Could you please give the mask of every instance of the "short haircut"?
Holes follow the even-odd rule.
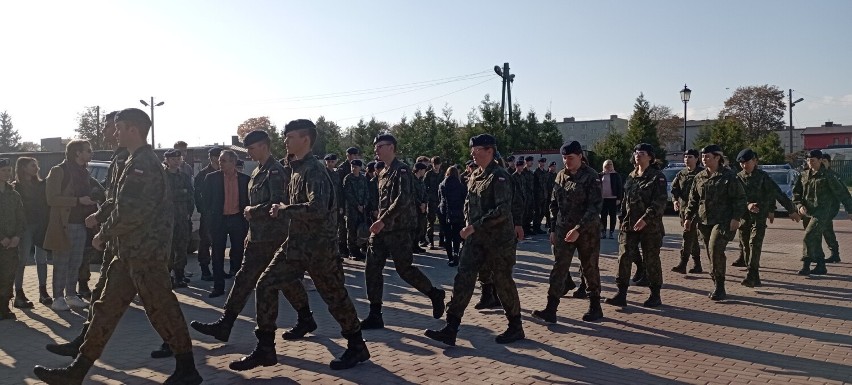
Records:
[[[432,156],[431,162],[436,165],[438,165],[442,163],[441,158],[438,156],[434,156],[433,158]]]
[[[224,155],[224,156],[232,161],[236,164],[239,159],[238,156],[235,151],[229,150],[223,150],[220,155],[220,157]]]
[[[86,146],[90,146],[90,142],[86,140],[78,139],[77,140],[73,140],[69,142],[66,146],[65,156],[67,161],[74,161],[78,153],[83,152]]]
[[[176,149],[185,149],[189,146],[188,145],[185,141],[179,141],[175,142],[173,147]]]
[[[420,156],[416,158],[416,163],[430,162],[430,158],[426,156]]]

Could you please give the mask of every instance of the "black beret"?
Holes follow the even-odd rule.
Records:
[[[336,161],[338,158],[336,154],[327,154],[323,159],[327,161]]]
[[[246,135],[244,141],[244,145],[247,147],[261,141],[268,140],[269,136],[267,132],[262,130],[255,130]]]
[[[213,147],[208,150],[208,155],[211,156],[215,156],[217,157],[222,154],[220,153],[224,150],[222,148],[218,147]]]
[[[296,119],[298,120],[293,120],[286,124],[283,133],[285,135],[291,132],[302,130],[311,130],[316,131],[316,127],[314,123],[310,120],[306,119]]]
[[[745,149],[741,151],[740,151],[736,158],[737,162],[745,162],[753,159],[757,157],[757,155],[752,149],[748,148]]]
[[[377,161],[375,165],[376,170],[381,170],[385,168],[385,163],[382,161]]]
[[[174,149],[170,149],[165,152],[164,155],[165,158],[180,157],[182,156],[182,152],[180,150]]]
[[[684,153],[685,157],[686,155],[690,155],[695,157],[699,157],[699,153],[698,150],[693,149],[689,149]]]
[[[711,145],[706,146],[701,149],[701,154],[711,153],[720,154],[723,152],[720,146],[719,146],[715,144],[711,144]]]
[[[346,153],[352,155],[356,155],[360,154],[360,150],[356,147],[349,147],[348,149],[347,147]]]
[[[516,160],[515,163],[516,166],[523,166],[525,163],[524,159],[519,158],[519,159]]]
[[[150,118],[147,113],[137,108],[128,108],[118,112],[115,117],[115,122],[122,121],[132,122],[146,128],[151,126],[151,122]]]
[[[647,153],[650,157],[655,158],[655,150],[653,146],[647,143],[640,143],[635,146],[633,150],[636,151],[643,151]]]
[[[7,158],[0,158],[0,167],[10,167],[11,165],[10,160]]]
[[[415,163],[414,169],[416,170],[414,171],[427,170],[428,168],[428,166],[426,164],[417,162],[419,163]]]
[[[570,154],[581,155],[582,153],[582,147],[578,141],[574,141],[567,143],[563,144],[560,149],[560,153],[563,155],[572,155]]]
[[[535,160],[536,159],[532,156],[527,156],[525,159],[525,161],[530,162]]]
[[[547,161],[547,159],[545,158],[541,158],[537,161],[541,163],[546,163]]]
[[[367,169],[370,170],[375,170],[377,161],[376,163],[375,161],[371,161],[367,163]]]
[[[556,162],[554,161],[550,163],[549,166],[550,167],[556,166]]]
[[[512,155],[511,155],[505,159],[507,160],[505,161],[509,162],[513,162],[515,161],[515,157]]]
[[[389,134],[378,134],[374,139],[373,143],[374,145],[379,143],[380,142],[389,142],[395,145],[396,146],[397,145],[397,141],[395,137],[393,135]]]
[[[496,139],[492,135],[486,134],[481,134],[476,136],[471,137],[469,141],[469,147],[496,147],[497,143]]]
[[[821,150],[810,150],[807,156],[807,158],[822,158],[823,154]]]
[[[359,159],[355,159],[351,161],[350,160],[350,164],[353,166],[358,167],[363,167],[364,165],[363,161],[362,161]]]

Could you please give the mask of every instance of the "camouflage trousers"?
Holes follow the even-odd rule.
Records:
[[[281,246],[284,240],[283,234],[280,239],[260,242],[254,241],[249,241],[245,250],[245,254],[240,268],[234,278],[234,283],[229,293],[223,309],[229,313],[238,314],[242,312],[250,295],[257,285],[261,276],[270,264],[276,252]]]
[[[728,223],[722,224],[708,225],[698,224],[698,231],[701,233],[705,247],[707,251],[711,266],[711,277],[715,282],[717,279],[724,281],[726,273],[726,257],[724,253],[726,246],[734,238],[735,233],[730,231]]]
[[[425,229],[426,240],[432,245],[434,242],[434,234],[436,227],[436,221],[439,216],[439,206],[438,202],[429,202],[427,206],[426,231]],[[440,226],[440,220],[437,227],[439,234],[439,240],[440,244],[445,244],[445,234],[442,226]]]
[[[175,354],[191,352],[191,343],[185,319],[173,290],[168,270],[164,261],[138,260],[130,260],[116,257],[111,262],[106,273],[106,283],[100,298],[92,305],[93,315],[83,343],[80,349],[80,354],[93,361],[100,357],[105,346],[134,297],[139,294],[147,316],[154,328]]]
[[[537,197],[535,201],[535,207],[533,219],[533,228],[539,228],[544,220],[548,215],[549,209],[549,201],[546,200],[546,196],[542,195]]]
[[[663,283],[660,255],[660,250],[662,246],[663,233],[658,231],[642,231],[638,232],[621,230],[619,233],[619,243],[618,272],[616,276],[616,284],[628,286],[630,282],[630,276],[632,265],[637,256],[641,255],[641,259],[644,263],[645,272],[649,281],[649,287],[661,287]]]
[[[516,241],[498,243],[492,242],[489,238],[479,241],[468,238],[461,249],[458,270],[454,280],[452,299],[447,304],[447,314],[461,319],[473,295],[477,278],[484,271],[488,271],[493,278],[493,284],[507,316],[516,316],[520,314],[520,306],[518,292],[513,276],[513,270],[516,260]]]
[[[565,285],[570,273],[570,268],[575,251],[577,251],[583,280],[586,284],[586,292],[591,295],[600,295],[601,290],[599,264],[600,249],[599,224],[595,223],[591,226],[587,226],[580,231],[580,235],[574,243],[566,243],[564,239],[568,231],[564,228],[557,227],[555,233],[555,244],[551,246],[554,257],[554,265],[550,274],[548,296],[561,297],[565,292]]]
[[[92,290],[92,295],[87,318],[83,325],[88,325],[91,321],[92,317],[94,313],[93,306],[96,300],[100,298],[106,283],[107,273],[109,266],[114,259],[113,255],[115,254],[109,243],[108,243],[103,254],[102,265],[101,263],[99,279]]]
[[[283,250],[276,255],[262,274],[257,284],[256,295],[257,328],[262,331],[273,332],[277,329],[276,321],[278,317],[278,290],[282,291],[289,303],[298,311],[309,310],[308,294],[300,281],[306,271],[310,274],[317,291],[328,307],[330,313],[340,326],[343,334],[351,334],[360,331],[360,325],[357,313],[345,287],[344,274],[341,260],[336,256],[333,241],[310,241],[289,239]]]
[[[185,219],[182,220],[176,219],[173,230],[172,244],[169,265],[171,270],[184,270],[187,263],[187,253],[190,241],[192,225],[190,221]]]
[[[700,263],[700,250],[697,225],[694,224],[690,229],[683,228],[684,218],[681,210],[680,216],[681,220],[680,222],[682,230],[682,247],[680,251],[681,260],[687,260],[691,257],[696,263]]]
[[[828,246],[832,256],[839,256],[839,246],[833,226],[833,220],[826,220],[824,226],[822,237]],[[808,254],[807,244],[803,245],[803,254],[802,261],[812,262],[817,261]],[[803,226],[806,232],[812,217],[803,217],[802,220]]]
[[[825,255],[822,245],[823,237],[828,244],[830,237],[836,243],[836,237],[833,230],[833,222],[832,218],[816,217],[803,217],[803,221],[805,232],[803,243],[803,261],[820,263],[824,261]],[[831,236],[825,236],[831,229]],[[831,242],[828,246],[831,248]],[[832,249],[832,253],[834,253],[834,249]]]
[[[345,222],[347,237],[347,245],[351,254],[355,250],[359,250],[362,246],[359,241],[358,236],[358,226],[367,220],[364,214],[360,213],[356,210],[348,210],[345,218]]]
[[[16,247],[12,249],[4,249],[0,250],[0,302],[4,301],[6,305],[13,296],[13,286],[18,264],[18,252]]]
[[[764,216],[748,214],[745,217],[738,230],[739,236],[739,246],[744,260],[749,269],[756,271],[759,269],[763,243],[767,226],[766,223],[768,217]]]
[[[433,287],[431,282],[417,267],[413,266],[412,243],[412,232],[408,230],[385,232],[370,236],[370,247],[372,252],[367,258],[365,272],[367,297],[370,303],[381,305],[382,301],[384,283],[383,278],[383,271],[388,258],[393,260],[396,271],[402,279],[423,294],[427,294]]]
[[[532,229],[532,225],[535,219],[536,211],[534,199],[530,199],[525,202],[523,227],[526,231]]]

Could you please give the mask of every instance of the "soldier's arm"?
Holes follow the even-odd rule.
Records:
[[[475,230],[485,227],[495,227],[507,221],[508,217],[512,212],[512,203],[513,197],[512,184],[508,177],[493,175],[489,182],[489,186],[485,186],[485,190],[492,188],[493,192],[495,207],[485,213],[477,222],[471,223]]]
[[[697,187],[699,181],[697,176],[691,186],[687,195],[688,198],[687,205],[684,212],[684,218],[687,220],[693,220],[697,214],[701,199],[700,194]]]
[[[398,189],[389,206],[380,216],[377,220],[384,222],[394,222],[397,217],[404,215],[410,206],[414,204],[414,178],[408,168],[400,168],[395,176]]]
[[[667,203],[667,194],[666,192],[667,182],[664,175],[660,172],[656,177],[655,183],[653,183],[652,201],[645,211],[643,217],[646,222],[661,220],[663,214]]]
[[[683,177],[680,171],[675,177],[671,185],[671,192],[673,200],[674,201],[689,198],[682,195],[683,191],[681,186]]]
[[[103,224],[100,231],[102,238],[111,238],[139,230],[158,220],[157,213],[153,208],[162,203],[163,196],[166,192],[166,182],[162,176],[161,171],[154,167],[138,167],[129,163],[121,181],[116,196],[114,208],[111,212],[109,217]]]
[[[832,193],[838,201],[842,203],[847,213],[852,213],[852,196],[849,191],[837,177],[831,177],[827,179],[831,180],[830,181],[829,185]]]
[[[557,176],[551,194],[549,205],[549,214],[551,218],[551,223],[555,225],[558,215],[559,206],[558,203],[558,189],[561,185],[559,180],[559,176]],[[551,226],[548,231],[551,233],[555,232],[555,226]]]
[[[748,203],[743,184],[736,177],[732,177],[730,182],[728,184],[728,196],[731,197],[732,203],[732,219],[739,221],[745,214],[748,210],[747,207]]]
[[[291,217],[299,216],[301,218],[317,220],[325,220],[326,216],[330,210],[334,193],[330,177],[324,169],[319,170],[309,171],[304,177],[307,201],[303,203],[290,204],[283,206],[285,213]]]
[[[512,194],[512,199],[511,208],[514,226],[522,226],[524,221],[524,197],[520,185],[510,176],[505,177],[511,182]],[[467,192],[467,189],[464,190]]]
[[[790,214],[796,212],[795,207],[792,202],[781,189],[767,174],[767,184],[770,190],[767,194],[768,199],[767,206],[770,212],[774,211],[774,205],[777,200]]]
[[[578,224],[581,227],[600,219],[600,214],[602,210],[602,204],[603,200],[602,195],[602,189],[600,177],[596,174],[593,174],[587,182],[586,190],[587,202],[586,209]]]
[[[192,178],[188,175],[184,173],[184,183],[188,192],[187,211],[191,216],[195,208],[194,189],[193,190]]]
[[[272,168],[268,171],[266,188],[269,190],[269,200],[265,202],[260,203],[249,208],[252,218],[263,218],[268,217],[273,204],[281,203],[284,202],[284,184],[282,171],[276,168]]]
[[[94,215],[98,223],[103,223],[108,219],[111,212],[114,208],[114,198],[110,197],[100,205],[99,205],[98,209]]]

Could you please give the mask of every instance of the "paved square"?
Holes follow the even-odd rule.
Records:
[[[720,384],[832,384],[852,382],[852,224],[843,213],[834,222],[844,262],[828,265],[829,274],[821,277],[799,277],[802,226],[780,217],[767,231],[762,260],[762,288],[749,289],[738,284],[745,276],[743,269],[728,267],[728,300],[717,304],[706,298],[713,285],[708,275],[681,275],[668,270],[677,263],[680,238],[676,217],[666,217],[667,236],[662,254],[664,273],[663,306],[649,310],[640,306],[648,294],[647,288],[630,288],[627,307],[622,310],[603,304],[605,319],[595,324],[579,320],[587,308],[587,301],[564,297],[559,310],[559,324],[545,325],[529,317],[530,311],[544,308],[552,258],[545,235],[521,243],[515,273],[522,304],[527,340],[509,345],[497,345],[492,339],[507,326],[501,310],[475,311],[472,303],[463,320],[458,346],[449,348],[422,336],[425,328],[440,328],[444,321],[431,319],[429,300],[405,284],[388,263],[385,284],[385,331],[364,331],[373,359],[350,370],[332,372],[326,364],[345,349],[345,341],[316,292],[309,293],[314,314],[320,326],[315,335],[301,341],[283,342],[279,333],[295,322],[295,311],[282,298],[277,343],[279,365],[241,373],[230,372],[226,364],[250,352],[255,344],[252,300],[236,324],[228,345],[191,330],[197,364],[206,384],[277,384],[300,383],[337,384],[530,384],[534,383],[653,384],[705,383]],[[55,312],[39,304],[33,309],[16,311],[19,321],[0,321],[0,384],[39,384],[32,374],[33,365],[64,366],[72,360],[46,352],[44,344],[73,338],[83,322],[83,313]],[[145,317],[137,298],[125,315],[101,359],[90,372],[86,383],[123,384],[161,383],[174,369],[174,359],[151,360],[148,353],[162,343]],[[225,297],[207,299],[208,283],[196,280],[178,294],[187,320],[212,321],[219,317]],[[455,270],[448,267],[441,251],[414,258],[432,281],[450,291]],[[602,240],[601,273],[605,297],[614,294],[617,245],[615,240]],[[368,311],[363,282],[363,263],[345,262],[348,287],[362,318]],[[28,266],[25,290],[31,299],[37,296],[36,269]],[[194,257],[188,270],[198,272]],[[736,255],[729,244],[729,264]],[[572,274],[578,282],[576,257]]]

